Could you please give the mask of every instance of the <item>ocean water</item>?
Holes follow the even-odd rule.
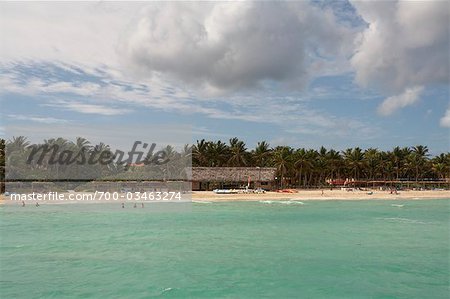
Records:
[[[149,213],[150,205],[144,209],[120,208],[118,204],[103,204],[99,207],[64,204],[43,204],[39,207],[0,206],[0,298],[262,298],[449,298],[449,215],[450,199],[418,201],[334,201],[276,202],[194,203],[190,211]]]

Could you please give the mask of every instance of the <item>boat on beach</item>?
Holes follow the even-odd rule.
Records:
[[[214,193],[219,194],[235,194],[239,193],[238,190],[234,189],[217,189],[213,190]]]

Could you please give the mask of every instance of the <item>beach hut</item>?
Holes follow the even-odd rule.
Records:
[[[276,168],[268,167],[192,167],[192,190],[212,190],[218,188],[222,189],[225,188],[244,188],[248,186],[250,188],[261,188],[267,190],[272,190],[275,186],[275,178]]]

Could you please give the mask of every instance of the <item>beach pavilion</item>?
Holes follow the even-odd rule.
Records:
[[[236,188],[234,189],[247,187],[251,188],[261,188],[267,190],[271,190],[275,188],[275,180],[276,168],[266,167],[192,167],[192,190],[206,190]]]

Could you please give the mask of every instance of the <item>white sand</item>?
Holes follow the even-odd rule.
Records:
[[[388,199],[404,199],[408,200],[423,199],[441,199],[445,198],[450,199],[450,191],[399,191],[398,194],[390,194],[389,191],[380,191],[372,190],[373,194],[369,195],[367,191],[348,191],[323,189],[324,195],[321,190],[300,190],[296,193],[289,193],[267,192],[263,194],[216,194],[210,191],[203,191],[193,192],[192,196],[192,200],[199,201],[248,201],[271,200],[352,200]]]
[[[396,194],[392,194],[388,191],[381,191],[377,190],[367,191],[350,191],[323,189],[323,193],[319,190],[299,190],[295,193],[288,193],[268,192],[261,194],[248,193],[232,194],[216,194],[211,191],[195,191],[190,194],[186,194],[182,197],[189,200],[190,195],[193,201],[203,201],[207,202],[212,201],[218,202],[223,201],[249,201],[272,200],[299,200],[303,201],[310,200],[366,200],[381,199],[390,200],[394,199],[405,200],[443,199],[450,199],[450,191],[400,191]],[[0,194],[0,204],[5,202],[10,198]],[[70,193],[61,193],[66,197]],[[61,203],[61,201],[46,201],[49,202],[57,202]],[[78,194],[93,194],[81,192]],[[119,201],[126,201],[126,199],[119,199]],[[102,202],[109,202],[103,199]],[[372,194],[367,193],[372,192]]]

